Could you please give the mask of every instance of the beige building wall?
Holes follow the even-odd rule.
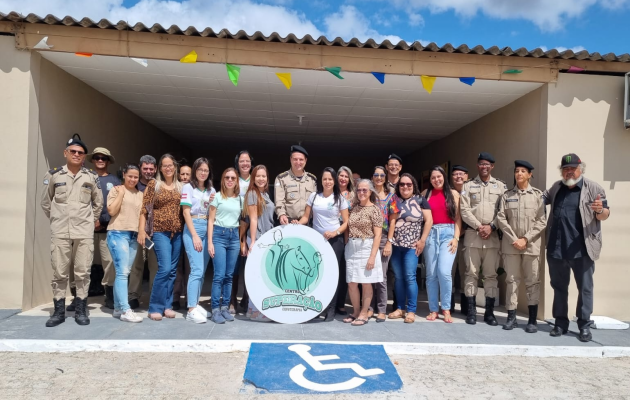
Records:
[[[0,36],[0,96],[1,100],[0,113],[1,126],[0,131],[0,168],[3,172],[0,176],[0,215],[0,226],[4,227],[0,232],[0,256],[3,274],[0,280],[0,308],[20,309],[22,305],[23,266],[25,249],[30,245],[26,240],[24,217],[26,213],[27,193],[27,183],[25,179],[25,161],[28,156],[28,138],[26,134],[29,124],[29,107],[30,53],[15,50],[14,38],[10,36]]]
[[[559,179],[558,168],[562,155],[571,152],[577,153],[587,165],[585,176],[599,183],[605,189],[611,211],[610,219],[602,223],[603,235],[603,249],[595,270],[594,315],[603,315],[627,321],[630,320],[629,300],[630,296],[630,275],[628,268],[628,246],[630,242],[630,201],[630,178],[627,160],[630,153],[630,131],[624,129],[623,118],[624,88],[624,78],[608,76],[561,74],[557,84],[549,84],[547,154],[547,181],[549,185]],[[577,295],[573,278],[570,287],[569,318],[574,317]],[[554,293],[547,281],[544,292],[550,300]],[[545,304],[546,315],[551,317],[551,300]]]
[[[3,171],[3,189],[0,193],[1,204],[0,224],[11,227],[0,232],[0,249],[3,262],[3,278],[0,282],[0,308],[21,308],[25,310],[51,301],[50,233],[48,221],[40,208],[43,177],[50,168],[64,165],[63,151],[66,142],[73,133],[79,133],[90,149],[99,146],[108,147],[118,161],[109,171],[113,172],[126,162],[137,162],[142,154],[152,154],[157,158],[165,152],[172,152],[177,156],[187,155],[189,150],[180,143],[105,96],[43,58],[39,54],[15,50],[13,37],[0,37],[0,84],[4,101],[0,111],[3,123],[0,167]]]
[[[471,180],[478,174],[476,165],[478,154],[483,151],[491,153],[496,161],[492,175],[506,182],[509,188],[513,187],[514,159],[523,159],[533,163],[535,170],[531,183],[533,187],[544,188],[546,176],[542,171],[546,169],[547,117],[547,86],[542,86],[506,106],[483,117],[448,136],[425,147],[410,156],[405,157],[403,172],[411,172],[419,181],[423,171],[426,171],[434,165],[448,162],[452,165],[459,164],[467,166]],[[519,310],[527,313],[527,303],[523,283],[519,299]],[[504,274],[500,276],[501,304],[505,303],[504,292]],[[539,317],[542,317],[542,310],[539,310]]]

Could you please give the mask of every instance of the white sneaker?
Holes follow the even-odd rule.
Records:
[[[117,309],[114,309],[112,316],[115,318],[120,318],[122,314],[123,314],[121,310]]]
[[[197,304],[196,309],[197,310],[199,311],[201,315],[206,317],[208,319],[212,317],[212,313],[210,312],[209,312],[199,304]]]
[[[143,318],[135,314],[133,310],[132,309],[128,309],[128,310],[121,314],[120,316],[120,320],[122,321],[136,323],[142,322]]]
[[[186,320],[189,321],[199,324],[207,322],[207,318],[206,314],[202,314],[202,313],[198,308],[194,308],[193,310],[188,312],[186,316]]]

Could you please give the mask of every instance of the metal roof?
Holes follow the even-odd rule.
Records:
[[[199,32],[194,26],[183,30],[176,25],[165,28],[158,23],[148,27],[142,23],[137,23],[132,26],[123,21],[113,24],[105,18],[95,22],[88,18],[84,18],[78,21],[69,16],[60,19],[50,14],[43,18],[33,13],[24,16],[16,12],[11,12],[7,14],[0,12],[0,21],[25,22],[36,24],[61,25],[89,28],[111,29],[140,32],[147,32],[164,34],[194,36],[242,40],[317,45],[362,48],[423,51],[483,55],[528,57],[537,58],[618,62],[630,62],[630,54],[615,55],[614,53],[601,54],[597,52],[591,53],[585,50],[576,53],[571,50],[566,50],[561,52],[556,49],[545,51],[539,48],[529,50],[522,48],[514,50],[509,47],[501,48],[494,46],[488,48],[478,45],[471,48],[465,44],[455,47],[448,43],[440,47],[433,42],[425,46],[416,40],[410,45],[404,41],[393,44],[387,39],[380,44],[369,38],[364,44],[355,37],[347,42],[338,37],[331,41],[323,35],[316,39],[309,35],[299,38],[293,34],[283,37],[275,32],[267,36],[258,31],[251,35],[242,30],[234,34],[226,29],[216,32],[208,27]]]

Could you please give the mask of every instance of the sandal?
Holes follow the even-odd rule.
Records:
[[[374,313],[374,311],[372,310],[368,310],[367,314],[367,318],[368,320],[373,317]]]
[[[149,319],[150,319],[154,321],[161,321],[162,319],[162,315],[158,313],[151,313],[148,315]]]
[[[346,323],[351,323],[355,321],[356,319],[357,318],[351,315],[347,316],[349,317],[343,319],[343,322]]]
[[[438,319],[438,313],[436,312],[430,312],[430,314],[425,318],[429,321],[433,321],[437,319]]]
[[[171,319],[176,317],[176,313],[171,309],[166,309],[164,312],[164,316],[167,318],[171,318]]]
[[[383,313],[379,313],[376,317],[376,322],[379,323],[385,322],[386,318],[385,314]]]
[[[362,326],[368,324],[368,319],[363,319],[357,318],[350,324],[353,326]]]
[[[442,310],[442,314],[444,315],[444,322],[447,323],[453,323],[453,321],[451,315],[450,310]]]
[[[404,318],[406,313],[400,309],[397,309],[397,310],[389,314],[388,317],[390,319],[399,319]]]
[[[414,323],[415,321],[415,313],[411,312],[408,312],[404,320],[405,323]]]

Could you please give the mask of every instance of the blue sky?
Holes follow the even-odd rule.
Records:
[[[339,36],[346,40],[356,37],[363,41],[372,38],[379,42],[386,39],[392,41],[405,40],[409,42],[419,40],[426,45],[430,40],[440,45],[450,43],[456,46],[464,43],[472,47],[476,45],[533,49],[537,47],[580,50],[585,49],[591,52],[624,54],[630,51],[623,34],[623,28],[630,16],[630,0],[456,0],[164,0],[0,0],[0,11],[34,12],[42,16],[50,13],[59,17],[70,15],[78,19],[85,16],[95,19],[106,18],[113,22],[125,20],[131,23],[142,22],[149,25],[156,22],[166,26],[176,24],[183,28],[191,25],[201,29],[209,26],[217,31],[225,27],[234,33],[241,28],[249,33],[259,30],[266,34],[276,31],[283,35],[294,33],[301,37],[308,33],[314,36],[324,35],[330,38]]]

